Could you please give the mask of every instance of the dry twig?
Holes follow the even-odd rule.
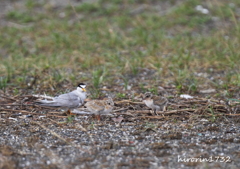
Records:
[[[69,142],[65,139],[55,132],[51,130],[45,126],[35,121],[31,121],[32,124],[34,124],[38,125],[42,128],[49,132],[53,135],[61,140],[67,144],[71,144],[69,145],[79,148],[81,150],[90,154],[91,153],[87,150],[82,149],[81,146],[77,145],[73,143]]]

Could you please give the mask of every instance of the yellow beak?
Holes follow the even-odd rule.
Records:
[[[84,88],[81,89],[85,92],[86,92],[86,89]]]

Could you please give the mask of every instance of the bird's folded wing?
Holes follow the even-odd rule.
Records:
[[[105,107],[101,104],[96,101],[91,101],[86,103],[86,107],[92,111],[92,110],[99,111],[103,111]]]
[[[70,107],[74,106],[72,107],[79,105],[80,101],[80,98],[76,95],[72,93],[66,93],[68,94],[63,94],[55,98],[54,101],[59,105],[63,107]]]
[[[152,98],[154,102],[155,105],[165,105],[168,101],[165,97],[157,96],[153,96]]]

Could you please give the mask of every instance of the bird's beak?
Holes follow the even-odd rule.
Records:
[[[86,89],[84,88],[81,89],[85,92],[86,92]]]

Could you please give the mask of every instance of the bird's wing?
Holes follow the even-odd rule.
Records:
[[[86,96],[82,95],[79,95],[78,91],[76,90],[73,91],[69,93],[65,94],[62,95],[68,95],[70,100],[73,101],[79,100],[78,101],[79,104],[80,102],[80,105],[84,104],[84,100],[86,99]]]
[[[113,106],[109,105],[106,105],[104,110],[103,114],[108,114],[113,110]]]
[[[90,111],[94,111],[98,112],[103,111],[105,107],[104,104],[99,101],[95,100],[93,100],[88,102],[87,101],[86,106]]]
[[[53,98],[52,101],[46,100],[47,99],[37,101],[36,104],[43,106],[55,107],[70,108],[68,109],[75,108],[76,108],[84,104],[84,99],[87,97],[84,94],[82,95],[76,90],[73,91],[65,94],[63,94]]]
[[[153,102],[154,100],[154,105],[157,105],[162,106],[168,103],[168,101],[165,97],[157,96],[152,96]]]
[[[69,93],[64,94],[57,96],[59,97],[54,98],[54,100],[57,104],[58,105],[62,107],[78,107],[80,104],[82,100],[81,101],[80,97],[73,92],[71,92]]]
[[[79,97],[74,92],[70,92],[70,93],[63,94],[53,98],[53,100],[51,101],[44,99],[46,100],[40,100],[34,103],[38,104],[37,105],[53,107],[64,107],[71,108],[78,107],[80,105],[80,101],[81,101]]]

